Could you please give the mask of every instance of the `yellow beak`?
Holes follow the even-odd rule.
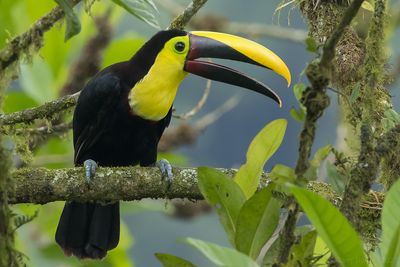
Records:
[[[206,50],[204,54],[210,54],[208,55],[202,55],[199,57],[214,57],[238,60],[262,66],[272,70],[286,79],[289,87],[291,80],[291,75],[289,69],[282,59],[269,49],[253,41],[237,36],[223,33],[206,31],[194,31],[190,33],[191,49],[197,49],[193,46],[196,42],[192,43],[195,36],[207,38],[197,42],[203,43],[203,47],[202,51]],[[227,47],[241,54],[242,58],[234,57],[232,53],[226,53]],[[225,50],[225,57],[221,57],[220,50]],[[217,48],[216,41],[220,43],[219,48]],[[208,42],[209,44],[204,47],[204,43]],[[213,49],[208,49],[212,45]],[[210,42],[210,39],[215,41],[214,42]],[[218,55],[212,55],[213,53]]]

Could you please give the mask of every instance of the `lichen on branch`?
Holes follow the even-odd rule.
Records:
[[[332,62],[335,58],[336,46],[340,40],[361,6],[363,0],[354,0],[344,11],[341,15],[337,15],[341,18],[338,24],[332,30],[330,35],[326,36],[327,40],[323,46],[323,52],[320,59],[312,61],[307,67],[305,71],[310,84],[303,94],[302,103],[306,108],[307,112],[303,128],[300,135],[299,150],[299,154],[295,168],[295,172],[299,180],[304,180],[308,179],[304,175],[309,167],[309,159],[316,132],[316,122],[322,115],[324,111],[329,105],[329,98],[326,93],[326,90],[331,81],[332,75]],[[289,208],[288,215],[281,236],[280,248],[278,257],[279,265],[282,266],[287,262],[290,250],[295,241],[294,228],[295,230],[300,208],[293,198],[286,204]],[[313,1],[304,1],[303,6],[307,3],[316,3]],[[325,18],[323,25],[330,22]],[[339,5],[336,9],[343,10]]]

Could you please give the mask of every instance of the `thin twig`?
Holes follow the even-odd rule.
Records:
[[[180,146],[185,145],[192,145],[197,139],[198,135],[217,120],[224,114],[228,112],[236,106],[239,102],[239,97],[234,96],[229,99],[222,105],[215,110],[205,115],[194,123],[193,125],[186,123],[182,123],[175,127],[167,129],[162,136],[159,143],[158,147],[158,151],[162,152],[166,152],[175,149]]]
[[[232,96],[225,102],[223,104],[213,111],[207,114],[195,122],[195,127],[198,131],[202,131],[217,120],[223,115],[231,110],[239,104],[240,98],[239,96]]]
[[[173,117],[176,118],[186,120],[192,117],[198,113],[202,108],[206,102],[211,88],[211,81],[212,80],[208,79],[203,94],[201,98],[195,106],[189,111],[185,113],[181,114],[173,114]]]

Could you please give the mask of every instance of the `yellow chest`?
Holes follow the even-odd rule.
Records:
[[[167,114],[172,105],[176,95],[178,87],[187,74],[187,73],[183,71],[183,63],[167,53],[160,53],[157,57],[153,65],[143,79],[137,83],[135,85],[129,93],[129,104],[133,112],[137,115],[145,119],[156,121],[163,119]]]

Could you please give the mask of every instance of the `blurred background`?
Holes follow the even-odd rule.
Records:
[[[290,108],[298,108],[298,102],[293,93],[293,84],[306,82],[306,78],[302,76],[302,71],[308,61],[315,56],[305,48],[306,26],[296,6],[287,1],[271,0],[235,1],[221,0],[207,2],[187,29],[224,29],[224,31],[252,39],[270,48],[286,62],[292,73],[292,84],[288,89],[284,79],[271,72],[255,66],[230,62],[223,63],[248,74],[273,88],[283,99],[283,107],[279,108],[274,102],[253,92],[216,82],[212,82],[208,99],[200,111],[188,120],[174,119],[169,129],[172,136],[184,124],[192,130],[186,143],[162,148],[162,155],[176,165],[197,167],[204,165],[225,168],[237,168],[244,162],[247,148],[253,137],[270,121],[279,118],[287,118],[288,128],[282,145],[265,167],[266,172],[278,163],[293,167],[297,158],[298,138],[302,125],[290,116]],[[144,200],[140,202],[123,203],[121,210],[123,219],[120,245],[102,262],[80,262],[75,259],[65,257],[54,241],[54,234],[63,203],[51,203],[43,206],[29,205],[15,205],[16,212],[30,214],[39,209],[39,214],[35,221],[20,228],[17,233],[17,243],[20,250],[29,257],[28,266],[160,266],[154,256],[155,252],[171,253],[189,259],[199,266],[212,266],[199,252],[176,241],[183,237],[194,237],[226,246],[230,246],[215,214],[203,206],[185,208],[183,204],[164,200]],[[96,59],[101,68],[117,62],[129,59],[141,45],[157,31],[109,1],[101,0],[92,5],[90,16],[85,12],[83,4],[75,8],[82,25],[82,32],[64,44],[65,25],[61,23],[45,34],[44,46],[39,53],[31,58],[31,64],[22,64],[20,71],[20,78],[12,83],[5,101],[4,112],[12,112],[35,106],[82,89],[84,78],[79,77],[85,70],[78,65]],[[52,168],[71,167],[73,163],[72,133],[67,133],[31,144],[20,138],[15,145],[22,157],[16,158],[16,164],[23,166],[27,164]],[[2,0],[0,4],[0,47],[4,46],[9,39],[27,30],[31,24],[56,6],[53,0],[19,0],[10,1]],[[203,95],[207,80],[189,75],[182,84],[175,102],[175,114],[182,114],[192,109]],[[330,92],[331,104],[320,121],[314,151],[322,146],[335,143],[338,115],[335,92]],[[164,1],[154,1],[160,12],[156,16],[161,28],[166,28],[172,19],[189,1],[174,0]],[[393,58],[397,58],[400,48],[398,40],[399,34],[395,32],[391,41]],[[279,36],[263,31],[272,25]],[[224,111],[218,109],[228,101],[231,106]],[[190,216],[198,210],[204,213],[200,216]],[[33,150],[33,154],[27,152],[29,147]],[[209,120],[210,115],[218,118]],[[53,123],[59,119],[51,118]],[[394,101],[398,105],[398,96]]]

